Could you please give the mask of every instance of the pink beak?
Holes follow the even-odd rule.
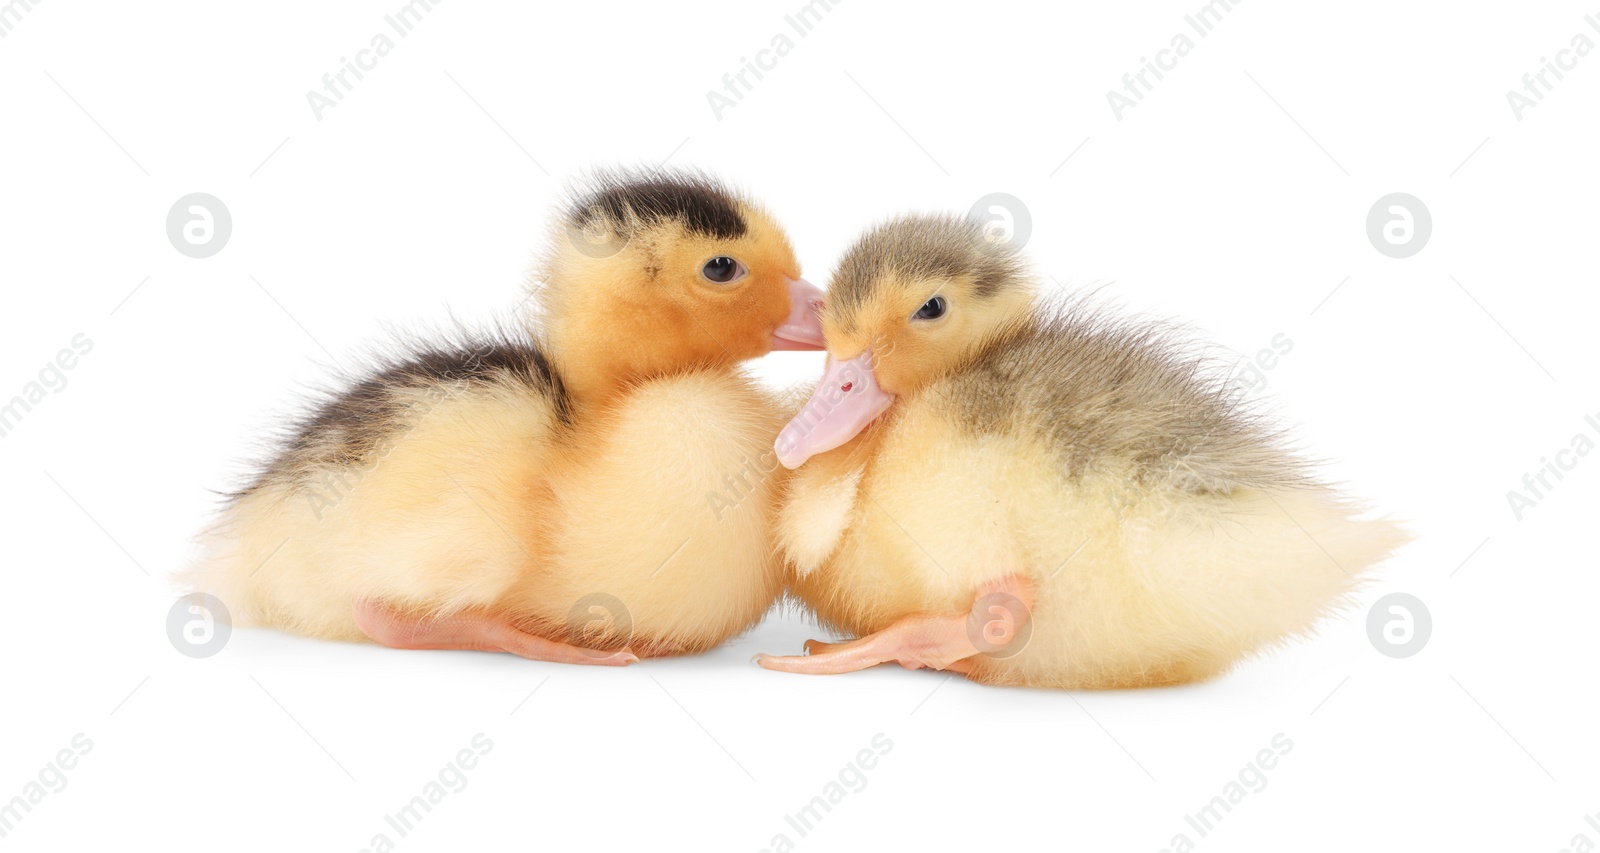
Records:
[[[772,350],[794,350],[815,351],[823,349],[823,336],[820,315],[820,310],[825,293],[802,278],[788,280],[791,311],[785,321],[773,333]]]
[[[872,366],[873,352],[869,349],[857,357],[844,361],[830,359],[824,375],[808,403],[780,433],[775,443],[778,459],[786,468],[794,469],[816,454],[839,447],[852,439],[893,404],[894,396],[885,392],[878,386]]]

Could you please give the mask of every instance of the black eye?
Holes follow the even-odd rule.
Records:
[[[913,316],[913,320],[932,320],[945,315],[947,308],[946,300],[940,296],[935,296],[922,305]]]
[[[742,277],[747,272],[743,265],[735,259],[727,256],[717,256],[706,262],[702,270],[703,276],[709,281],[720,284],[730,283]]]

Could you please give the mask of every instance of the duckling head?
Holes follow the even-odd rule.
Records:
[[[814,455],[846,444],[893,405],[893,401],[952,371],[1030,309],[1035,285],[1014,250],[990,239],[981,222],[954,216],[902,216],[869,230],[842,258],[831,282],[821,319],[829,358],[825,373],[810,401],[780,434],[776,443],[777,457],[787,468],[795,468]]]
[[[774,349],[822,349],[822,332],[817,312],[823,293],[804,279],[785,232],[765,209],[704,174],[683,171],[649,173],[610,172],[600,174],[580,188],[560,217],[544,267],[545,332],[570,392],[579,397],[626,383],[696,367],[721,366],[762,355]]]

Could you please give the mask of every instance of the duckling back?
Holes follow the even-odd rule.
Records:
[[[1061,475],[1076,478],[1111,469],[1144,486],[1163,486],[1189,492],[1226,491],[1243,486],[1287,488],[1310,483],[1303,463],[1284,448],[1281,434],[1243,398],[1222,382],[1217,366],[1209,364],[1179,334],[1160,325],[1122,320],[1103,310],[1081,303],[1065,307],[1043,307],[1009,326],[934,392],[955,403],[953,414],[975,436],[1001,431],[1031,435],[1051,447]]]

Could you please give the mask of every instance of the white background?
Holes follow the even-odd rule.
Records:
[[[0,281],[0,403],[22,390],[80,332],[94,348],[0,443],[4,681],[0,800],[18,795],[79,732],[94,746],[3,840],[13,848],[361,849],[386,830],[399,850],[625,848],[760,851],[782,834],[799,850],[1012,849],[1161,850],[1184,832],[1199,850],[1564,849],[1600,808],[1593,682],[1600,453],[1584,459],[1518,521],[1506,494],[1573,440],[1600,409],[1595,376],[1596,110],[1600,55],[1587,55],[1519,122],[1505,96],[1600,15],[1593,3],[1513,5],[1241,3],[1119,122],[1105,96],[1180,31],[1201,0],[1040,8],[1011,3],[838,4],[803,38],[783,21],[802,2],[614,5],[443,2],[319,122],[305,96],[380,31],[401,0],[272,4],[51,2],[21,14],[0,42]],[[877,218],[908,209],[963,211],[988,192],[1015,194],[1031,211],[1031,257],[1066,290],[1094,286],[1127,309],[1182,319],[1217,344],[1251,355],[1281,333],[1295,342],[1262,391],[1332,477],[1418,533],[1341,619],[1212,683],[1168,690],[1069,693],[990,688],[896,667],[825,679],[767,673],[748,661],[756,651],[795,653],[815,629],[790,614],[708,655],[613,670],[543,665],[503,655],[398,652],[240,629],[220,655],[196,662],[173,651],[164,626],[191,537],[301,391],[392,327],[503,316],[516,305],[549,209],[567,178],[592,164],[655,164],[667,159],[723,173],[765,200],[788,226],[808,276],[820,284],[852,237]],[[188,192],[213,193],[232,210],[232,240],[211,259],[185,258],[165,238],[166,211]],[[1393,590],[1416,594],[1433,614],[1433,637],[1418,656],[1382,657],[1366,635],[1367,607]],[[1391,191],[1415,194],[1432,211],[1432,240],[1409,260],[1382,256],[1364,234],[1368,208]],[[410,835],[399,837],[384,823],[481,731],[494,747]],[[1294,747],[1207,837],[1185,823],[1281,732]],[[894,747],[804,838],[786,822],[882,732]],[[706,95],[782,31],[796,44],[735,106],[715,116]],[[777,353],[756,367],[779,384],[817,375],[820,356]]]

